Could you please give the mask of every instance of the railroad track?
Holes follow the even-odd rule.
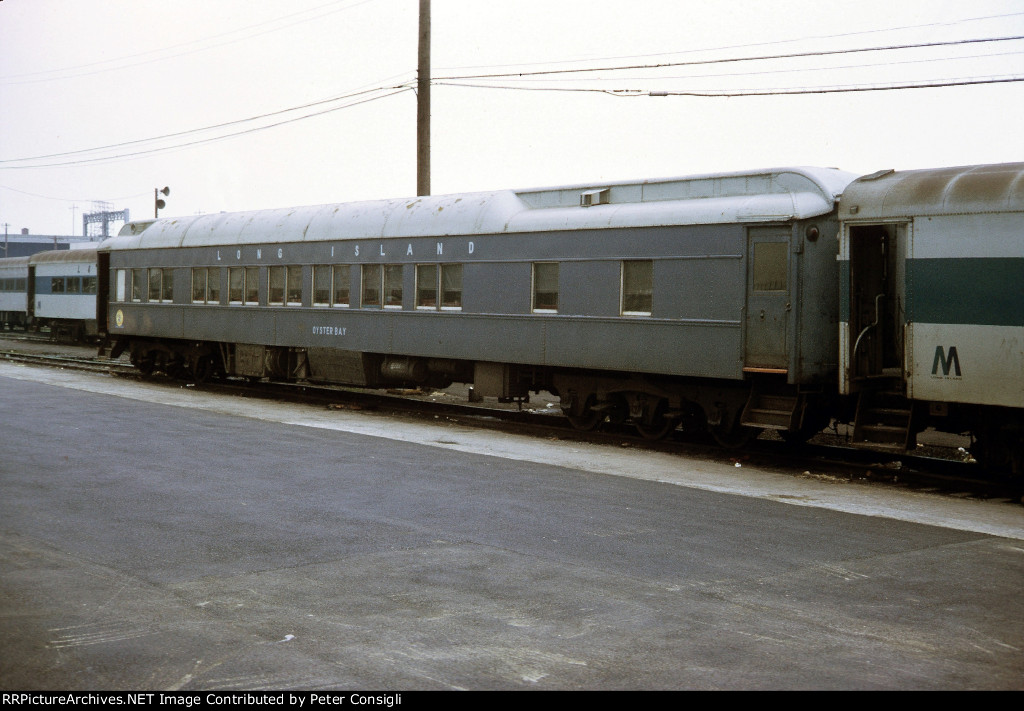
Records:
[[[678,430],[664,440],[652,441],[641,437],[631,426],[606,423],[591,433],[574,430],[557,407],[497,407],[457,400],[448,392],[409,390],[369,390],[331,386],[269,382],[253,383],[243,379],[210,380],[198,387],[210,391],[320,406],[332,409],[377,411],[391,414],[444,420],[472,427],[527,434],[540,437],[599,444],[617,443],[621,446],[731,462],[739,466],[760,466],[796,476],[827,478],[909,488],[953,496],[1024,501],[1024,483],[986,479],[963,448],[930,446],[927,455],[850,446],[839,432],[820,434],[800,447],[763,435],[740,450],[724,450],[703,432]],[[46,353],[29,353],[6,348],[0,351],[0,357],[9,361],[144,379],[127,361],[116,361],[105,358]],[[149,380],[178,387],[182,382],[161,375]]]
[[[136,372],[130,363],[105,359],[71,356],[62,354],[30,353],[5,349],[0,351],[0,358],[12,362],[18,362],[36,365],[46,365],[54,367],[95,372],[104,372],[129,375]]]

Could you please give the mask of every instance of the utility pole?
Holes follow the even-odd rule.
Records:
[[[431,190],[430,185],[430,49],[431,33],[430,0],[419,0],[418,80],[417,85],[417,196],[429,195]]]

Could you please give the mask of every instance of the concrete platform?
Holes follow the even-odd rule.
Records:
[[[1009,689],[1024,687],[1024,509],[1016,504],[965,501],[769,471],[608,446],[537,440],[367,413],[328,410],[215,395],[191,388],[0,364],[0,688],[19,689]]]

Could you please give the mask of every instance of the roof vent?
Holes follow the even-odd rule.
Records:
[[[889,175],[895,172],[894,169],[883,169],[868,175],[863,176],[858,180],[865,181],[876,180]]]
[[[589,190],[581,193],[580,198],[580,207],[588,207],[603,204],[608,204],[610,201],[610,188],[604,188],[602,189]]]

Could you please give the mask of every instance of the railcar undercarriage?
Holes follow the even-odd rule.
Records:
[[[221,376],[348,385],[362,387],[446,387],[456,382],[472,384],[471,397],[493,397],[503,402],[527,402],[530,392],[548,391],[560,397],[562,411],[573,427],[582,431],[594,430],[605,422],[633,425],[642,437],[656,441],[681,428],[686,431],[707,431],[722,447],[741,447],[764,429],[774,430],[788,442],[801,443],[826,428],[833,419],[857,425],[862,415],[848,403],[827,397],[825,388],[802,389],[768,378],[736,382],[617,373],[596,373],[497,363],[409,357],[326,349],[159,339],[117,339],[110,357],[129,352],[132,364],[146,377],[159,372],[171,377],[199,382]],[[961,408],[951,417],[921,417],[914,425],[915,432],[931,425],[942,431],[971,432],[976,442],[970,452],[987,469],[1019,476],[1024,472],[1024,420],[1017,411],[1004,408]]]

